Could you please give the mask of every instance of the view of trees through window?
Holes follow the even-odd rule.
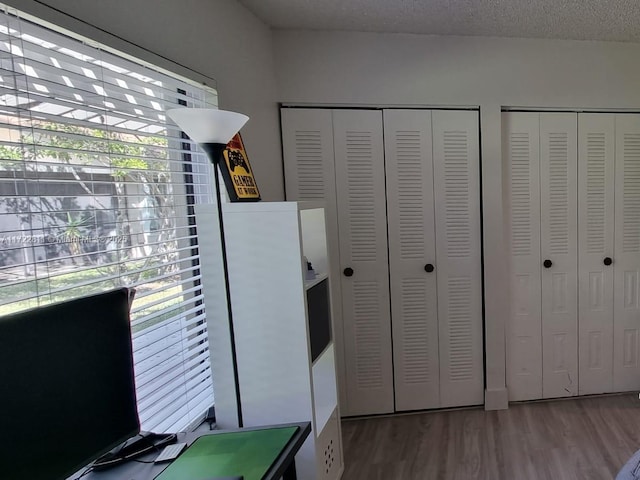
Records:
[[[162,286],[179,283],[173,276],[178,275],[178,255],[176,215],[172,185],[173,177],[182,173],[171,171],[167,155],[167,138],[162,136],[127,134],[51,122],[31,122],[31,128],[20,131],[19,146],[0,145],[0,210],[7,225],[2,226],[5,236],[0,254],[0,294],[18,301],[0,306],[0,314],[23,309],[32,305],[34,293],[42,292],[51,295],[50,300],[57,301],[122,285],[139,285],[139,290],[162,291],[162,296],[172,296]],[[154,307],[167,309],[164,301]],[[149,304],[156,302],[158,298],[148,297]],[[162,316],[175,314],[169,310]]]

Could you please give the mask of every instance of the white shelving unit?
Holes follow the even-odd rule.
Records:
[[[335,480],[341,477],[343,469],[342,445],[336,381],[335,354],[333,336],[313,362],[307,300],[307,292],[325,280],[330,281],[324,209],[322,203],[292,202],[260,202],[256,203],[232,203],[224,205],[224,218],[240,390],[244,427],[289,422],[312,421],[312,433],[295,459],[300,480]],[[235,402],[234,391],[215,389],[216,404],[230,405]],[[217,411],[219,426],[233,426],[238,420],[232,410]],[[317,275],[313,281],[305,280],[306,266],[303,262],[303,255],[311,262]],[[223,384],[228,385],[228,373],[217,367],[215,352],[213,358],[214,380],[221,375]],[[228,339],[211,336],[211,348],[215,350],[220,343],[223,351],[227,348]],[[330,302],[330,288],[327,284],[327,297]],[[329,302],[327,311],[332,312]]]

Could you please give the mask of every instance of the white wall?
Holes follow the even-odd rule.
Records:
[[[627,43],[462,37],[361,33],[276,31],[274,35],[278,92],[278,100],[292,102],[430,105],[465,105],[498,104],[507,106],[640,108],[640,64],[640,45]]]
[[[183,65],[217,81],[220,108],[239,111],[252,117],[242,131],[246,146],[263,199],[268,200],[282,200],[284,196],[278,110],[275,100],[275,76],[271,30],[236,0],[182,0],[178,1],[140,0],[109,0],[105,1],[85,0],[5,0],[9,5],[134,55],[146,57],[144,49]],[[99,32],[73,19],[69,15],[105,31]],[[143,49],[133,47],[122,40],[136,44]]]
[[[279,101],[293,104],[431,106],[480,106],[482,145],[487,375],[486,408],[506,408],[505,369],[505,327],[509,313],[509,291],[505,213],[503,168],[501,154],[501,106],[520,107],[640,109],[640,45],[624,43],[459,37],[364,33],[275,31],[274,42]]]

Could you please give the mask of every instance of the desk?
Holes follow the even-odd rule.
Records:
[[[223,435],[228,433],[255,432],[264,432],[271,429],[278,429],[286,427],[298,427],[295,432],[273,460],[262,479],[267,480],[297,480],[294,457],[310,433],[312,427],[308,421],[303,423],[287,424],[229,430],[219,430],[196,432],[178,435],[178,442],[186,442],[191,446],[198,438],[209,435]],[[103,471],[93,472],[82,477],[83,480],[152,480],[169,468],[171,463],[154,464],[150,463],[144,463],[140,461],[152,462],[159,452],[154,452],[138,458],[123,464]],[[238,464],[236,472],[234,464],[234,472],[225,473],[225,475],[247,475],[247,464]],[[204,477],[190,476],[188,480],[211,480],[211,474]],[[189,450],[185,450],[182,455],[186,454]],[[247,476],[247,480],[251,478]]]

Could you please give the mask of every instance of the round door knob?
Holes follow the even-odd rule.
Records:
[[[354,274],[354,270],[352,268],[348,267],[344,269],[343,272],[345,276],[350,277]]]
[[[543,264],[545,268],[549,268],[553,265],[552,261],[547,259],[548,260],[544,260]]]
[[[430,273],[434,271],[434,266],[431,264],[426,264],[424,268],[426,272]]]
[[[604,262],[603,260],[604,265],[609,266],[613,263],[613,262],[612,258],[608,257],[605,257]]]

